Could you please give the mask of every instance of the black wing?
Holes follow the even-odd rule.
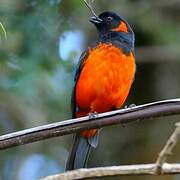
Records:
[[[86,60],[89,55],[89,51],[87,50],[85,51],[81,54],[78,64],[77,65],[77,66],[74,79],[74,83],[72,92],[71,101],[72,117],[75,118],[76,109],[77,109],[75,96],[76,92],[76,85],[80,75],[82,69],[84,65],[85,60]]]

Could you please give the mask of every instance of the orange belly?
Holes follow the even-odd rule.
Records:
[[[134,54],[132,52],[128,55],[124,54],[121,49],[118,48],[111,45],[103,44],[99,44],[99,46],[93,49],[91,49],[88,58],[85,60],[83,69],[82,70],[80,76],[76,85],[76,104],[78,108],[76,115],[77,117],[86,115],[91,112],[97,112],[99,113],[109,111],[120,108],[125,101],[128,95],[131,85],[133,81],[136,67],[135,64]]]

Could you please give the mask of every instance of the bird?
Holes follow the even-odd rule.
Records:
[[[72,109],[72,117],[75,118],[90,115],[97,113],[101,113],[118,109],[122,107],[128,95],[135,77],[136,68],[134,48],[135,36],[131,27],[123,17],[114,12],[106,11],[97,16],[91,17],[90,22],[94,24],[98,32],[98,39],[95,45],[90,46],[83,52],[77,65],[74,81],[74,87],[73,87],[71,103]],[[91,148],[96,148],[98,144],[99,134],[100,129],[91,129],[75,133],[73,145],[66,164],[66,171],[81,168],[86,168],[87,166],[88,159]]]

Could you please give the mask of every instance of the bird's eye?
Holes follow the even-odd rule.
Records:
[[[107,20],[108,22],[112,21],[113,18],[109,16],[108,18],[107,16]]]

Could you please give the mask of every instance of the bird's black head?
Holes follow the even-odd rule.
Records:
[[[122,17],[113,12],[111,12],[107,11],[102,13],[97,17],[91,17],[90,22],[92,22],[96,27],[99,33],[100,39],[100,40],[105,41],[111,41],[113,40],[117,42],[118,40],[121,45],[123,41],[127,45],[133,46],[131,47],[134,48],[134,33],[132,29],[125,19]]]

